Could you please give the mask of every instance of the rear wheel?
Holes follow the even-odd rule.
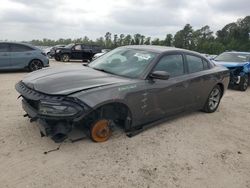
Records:
[[[241,91],[246,91],[248,87],[249,81],[249,79],[247,75],[243,76],[240,78],[239,89]]]
[[[31,72],[34,71],[38,70],[43,68],[43,63],[39,60],[32,60],[29,65],[29,69]]]
[[[69,55],[68,54],[64,54],[61,56],[61,60],[64,62],[68,62],[70,59]]]
[[[109,121],[105,119],[100,119],[102,120],[98,120],[90,126],[90,136],[93,141],[98,142],[103,142],[107,141],[110,137],[112,132],[111,133],[110,125],[110,121]]]
[[[208,112],[206,113],[211,113],[216,111],[219,105],[221,97],[222,97],[222,92],[220,86],[219,87],[218,85],[214,87],[210,93],[206,103],[203,109],[203,111]]]

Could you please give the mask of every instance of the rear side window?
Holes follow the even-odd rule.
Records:
[[[202,58],[201,58],[194,56],[190,55],[186,55],[188,66],[189,73],[199,72],[200,71],[204,70],[204,67]]]
[[[82,49],[92,49],[91,46],[86,45],[82,45]]]
[[[184,65],[182,55],[167,55],[163,57],[162,57],[154,69],[154,71],[165,71],[169,73],[171,78],[172,77],[179,76],[184,74]]]
[[[27,46],[18,44],[11,44],[11,51],[14,52],[22,52],[29,51],[33,50],[33,49]]]
[[[9,47],[8,44],[0,44],[0,52],[8,52],[9,51]]]

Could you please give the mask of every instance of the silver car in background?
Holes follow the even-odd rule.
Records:
[[[93,56],[92,60],[94,60],[109,52],[110,51],[112,50],[110,49],[102,49],[102,52],[98,53],[97,53]]]
[[[49,60],[45,53],[41,50],[31,45],[23,43],[5,42],[0,42],[0,70],[12,70],[23,69],[27,69],[30,71],[34,71],[40,69],[44,67],[48,67],[49,65]]]

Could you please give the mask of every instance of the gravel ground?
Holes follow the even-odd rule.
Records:
[[[30,123],[28,119],[23,117],[24,112],[21,108],[21,101],[17,99],[18,95],[14,88],[14,84],[24,76],[27,72],[10,72],[8,73],[0,73],[0,115],[0,187],[29,187],[33,188],[56,187],[60,188],[65,187],[115,187],[184,187],[239,188],[250,187],[250,88],[245,92],[228,90],[225,95],[217,112],[210,114],[195,112],[186,114],[148,130],[132,138],[128,138],[122,131],[117,130],[108,142],[102,143],[93,143],[89,138],[75,143],[66,142],[62,144],[60,149],[45,155],[44,152],[59,147],[46,137],[41,138],[36,123]],[[69,66],[52,61],[50,66]]]

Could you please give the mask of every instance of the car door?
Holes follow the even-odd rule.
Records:
[[[92,46],[86,45],[82,45],[83,52],[82,55],[84,60],[90,60],[92,58],[93,54]]]
[[[17,69],[27,67],[31,60],[32,60],[33,54],[34,49],[31,48],[25,45],[20,44],[16,44],[12,43],[14,44],[10,44],[10,48],[11,54],[10,59],[11,57],[11,63],[13,67],[13,68]]]
[[[188,108],[197,107],[201,105],[204,101],[204,97],[208,97],[204,95],[209,94],[210,89],[211,90],[213,80],[210,78],[214,76],[210,70],[209,71],[208,63],[201,57],[191,54],[186,53],[185,55],[185,59],[187,63],[187,67],[188,71],[190,86],[190,90],[192,98],[191,100],[192,102],[188,107],[187,105]]]
[[[79,44],[75,45],[73,48],[72,46],[71,57],[73,59],[83,59],[82,54],[83,51],[82,46],[81,44]]]
[[[185,109],[185,105],[189,102],[190,98],[189,91],[188,93],[189,85],[187,79],[185,62],[182,53],[176,53],[174,54],[168,54],[163,56],[158,62],[151,72],[156,71],[164,71],[169,72],[170,76],[168,80],[153,79],[149,79],[147,83],[147,96],[146,115],[147,121],[153,121],[182,111]]]
[[[10,51],[9,44],[7,43],[0,43],[0,69],[8,69],[12,68],[11,62],[10,59]]]

